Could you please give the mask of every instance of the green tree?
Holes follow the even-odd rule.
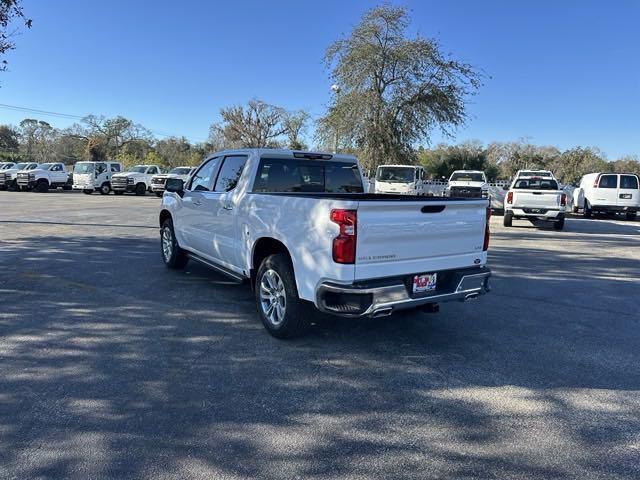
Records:
[[[592,147],[574,147],[576,148],[564,151],[551,167],[555,174],[562,183],[577,183],[584,174],[595,172],[603,172],[612,171],[613,167],[611,163],[607,162],[602,153],[599,149]]]
[[[191,164],[191,151],[192,147],[189,141],[183,137],[170,137],[165,139],[160,140],[155,143],[155,151],[158,155],[163,166],[170,167],[174,167]]]
[[[331,143],[331,138],[338,132],[340,145],[347,145],[361,149],[361,160],[367,169],[386,163],[407,163],[415,160],[414,143],[429,140],[432,129],[439,128],[446,133],[463,124],[467,118],[466,99],[481,86],[481,74],[470,65],[453,59],[444,54],[437,40],[420,37],[408,38],[407,31],[410,22],[405,8],[385,5],[368,10],[348,37],[337,40],[326,50],[325,61],[338,88],[333,104],[318,125],[318,140],[325,145]]]
[[[7,52],[15,48],[15,42],[12,40],[16,33],[17,29],[10,28],[11,23],[15,20],[22,21],[27,28],[31,28],[32,24],[32,20],[25,17],[21,4],[21,0],[0,0],[0,71],[5,71],[7,67],[7,60],[3,58]]]

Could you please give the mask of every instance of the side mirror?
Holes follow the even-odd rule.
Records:
[[[184,180],[177,178],[169,178],[166,182],[165,187],[165,191],[169,192],[176,193],[181,196],[184,191]]]

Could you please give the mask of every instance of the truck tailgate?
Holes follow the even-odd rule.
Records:
[[[514,195],[513,208],[553,208],[557,209],[560,205],[561,192],[554,190],[550,191],[528,190],[522,190],[520,191],[514,190]]]
[[[443,199],[439,200],[390,202],[381,201],[367,202],[359,202],[357,213],[357,234],[355,280],[396,276],[467,267],[486,263],[486,254],[483,250],[487,200],[451,200]]]

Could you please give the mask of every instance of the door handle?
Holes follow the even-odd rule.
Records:
[[[233,209],[233,206],[229,204],[224,204],[222,208],[226,210],[230,210],[229,211]]]
[[[202,204],[202,202],[198,200],[196,201],[194,201],[193,204],[195,206],[201,206]]]

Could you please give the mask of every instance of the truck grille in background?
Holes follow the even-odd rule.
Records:
[[[482,198],[482,189],[479,187],[450,187],[450,197],[467,198]]]
[[[28,184],[29,180],[29,174],[27,173],[18,173],[17,176],[17,182],[20,184]]]
[[[0,185],[4,185],[4,184],[6,181],[5,175],[4,173],[0,173]]]
[[[153,178],[152,181],[153,184],[158,185],[163,185],[165,184],[167,179],[165,178]]]
[[[111,180],[112,186],[127,186],[127,178],[116,177]]]

